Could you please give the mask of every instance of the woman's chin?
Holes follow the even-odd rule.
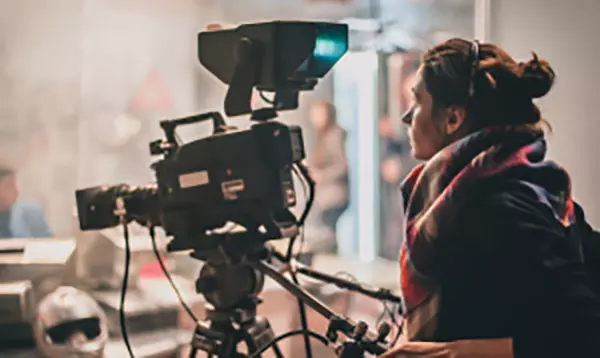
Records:
[[[432,156],[433,155],[426,154],[419,151],[413,147],[411,149],[411,155],[414,159],[422,161],[425,161],[431,158]]]
[[[419,151],[413,146],[411,146],[411,156],[416,159],[419,160],[421,160],[421,155]]]

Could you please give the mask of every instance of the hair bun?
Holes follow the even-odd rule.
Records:
[[[521,63],[522,71],[522,77],[521,79],[526,91],[530,98],[538,98],[542,97],[548,93],[552,87],[555,79],[555,74],[549,63],[544,60],[540,60],[535,52],[532,52],[532,59],[525,63]]]

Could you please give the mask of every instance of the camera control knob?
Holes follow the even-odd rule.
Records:
[[[391,326],[390,324],[386,322],[383,322],[377,327],[378,335],[377,341],[382,342],[384,341],[391,331]]]
[[[361,321],[359,321],[356,326],[353,333],[354,337],[353,338],[358,341],[362,340],[362,339],[366,334],[368,330],[368,326],[365,322]]]
[[[163,143],[163,141],[161,140],[157,140],[150,142],[149,147],[151,156],[152,155],[159,155],[164,153],[164,151],[162,147]]]

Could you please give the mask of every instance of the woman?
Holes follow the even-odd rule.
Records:
[[[316,143],[314,152],[311,159],[311,174],[316,182],[316,194],[312,213],[319,222],[320,228],[326,231],[326,236],[329,240],[322,239],[310,246],[313,251],[337,252],[337,246],[335,236],[337,221],[348,206],[349,191],[348,186],[348,168],[345,150],[346,133],[337,123],[335,107],[330,102],[320,101],[311,106],[309,119],[316,133]],[[325,245],[324,241],[329,241]],[[317,245],[321,247],[311,247]]]
[[[568,234],[575,218],[568,174],[559,166],[546,160],[545,127],[538,108],[532,100],[548,93],[556,77],[549,64],[535,56],[528,63],[517,63],[504,51],[495,45],[452,39],[433,48],[425,53],[414,89],[415,104],[403,119],[409,127],[413,157],[427,161],[413,170],[402,185],[405,208],[406,229],[401,255],[401,283],[405,305],[404,333],[409,342],[394,349],[387,357],[600,357],[600,302],[592,292],[581,258],[577,238]]]

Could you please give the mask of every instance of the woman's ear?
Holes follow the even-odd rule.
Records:
[[[464,107],[460,106],[451,106],[446,109],[447,115],[444,125],[445,125],[445,131],[447,135],[451,136],[457,133],[457,131],[461,128],[465,121],[466,111]]]

